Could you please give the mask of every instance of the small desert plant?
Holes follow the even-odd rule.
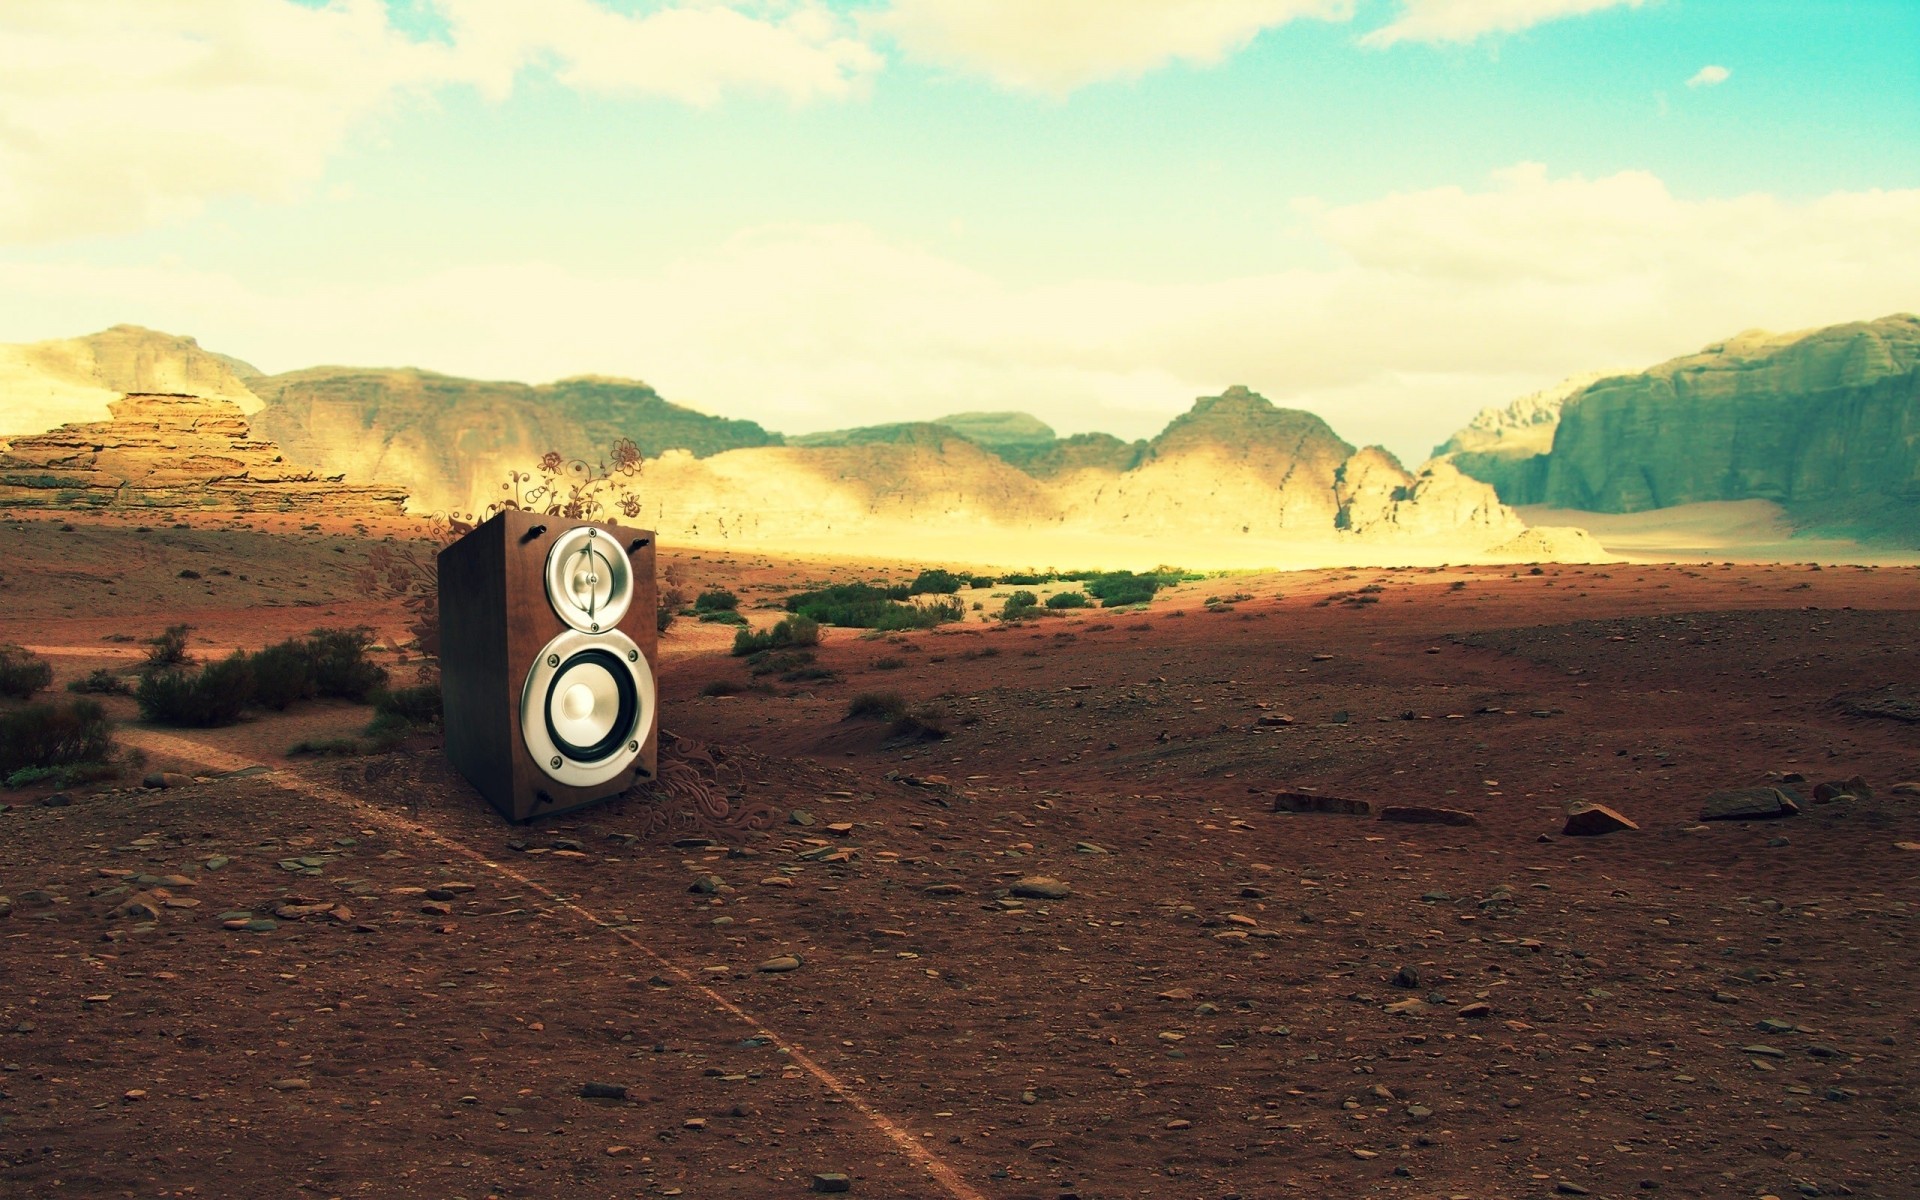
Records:
[[[67,687],[70,692],[81,694],[101,694],[132,695],[132,686],[122,677],[105,668],[97,668],[81,679],[70,681]]]
[[[160,724],[190,727],[213,727],[234,723],[253,698],[254,677],[250,657],[241,651],[219,662],[208,664],[196,673],[181,665],[144,671],[135,695],[144,718]]]
[[[1026,590],[1017,590],[1010,594],[1005,601],[1000,616],[1002,620],[1015,620],[1025,617],[1036,615],[1041,611],[1037,594]]]
[[[745,626],[749,623],[745,616],[732,609],[715,609],[713,610],[696,610],[699,620],[704,623],[718,623],[739,626]]]
[[[848,702],[846,719],[880,719],[895,720],[907,715],[907,704],[900,692],[884,692],[864,692],[855,696]]]
[[[970,581],[966,578],[944,569],[923,569],[909,587],[909,595],[928,594],[953,594]]]
[[[706,684],[701,690],[700,695],[707,697],[720,697],[738,694],[744,690],[744,685],[731,679],[715,679]]]
[[[261,707],[283,712],[293,702],[313,697],[316,687],[312,658],[301,643],[290,640],[263,649],[252,656],[254,679],[253,702]]]
[[[0,645],[0,696],[25,700],[51,684],[53,673],[50,665],[43,659],[19,645]]]
[[[930,709],[922,708],[903,714],[892,721],[888,728],[887,745],[897,745],[910,742],[942,740],[949,735],[941,715]]]
[[[736,632],[732,653],[736,656],[744,656],[767,650],[793,646],[817,646],[819,639],[819,622],[804,615],[797,615],[782,620],[767,631],[759,633],[743,628]]]
[[[19,773],[67,767],[85,763],[103,763],[113,751],[111,732],[103,707],[96,700],[81,698],[62,703],[36,703],[0,715],[0,776],[6,776],[9,786],[19,786],[36,778],[22,777],[19,785],[12,781]]]
[[[969,587],[976,590],[993,588],[996,582],[994,577],[986,575],[969,576],[968,583]]]
[[[840,675],[829,668],[811,665],[794,669],[781,675],[780,680],[787,683],[808,682],[828,682],[839,681]]]
[[[907,665],[905,660],[896,656],[888,656],[874,660],[871,665],[874,670],[897,670],[903,668]]]
[[[787,672],[807,666],[815,662],[817,656],[810,650],[765,650],[748,657],[749,672],[755,676]]]
[[[1089,599],[1084,592],[1075,591],[1073,592],[1061,592],[1049,597],[1045,603],[1045,607],[1056,610],[1088,607]]]
[[[674,610],[665,604],[660,604],[656,610],[656,633],[665,633],[674,621],[675,617]]]
[[[738,597],[730,591],[723,589],[716,589],[700,593],[694,603],[695,610],[701,612],[735,611],[738,607]]]
[[[373,632],[364,626],[348,629],[315,629],[307,636],[307,650],[312,662],[315,689],[318,695],[363,702],[374,692],[385,685],[389,674],[384,668],[367,660],[365,654],[373,639]]]
[[[430,728],[439,724],[442,718],[442,692],[437,682],[427,681],[413,686],[376,692],[372,698],[377,719],[383,717],[397,718],[414,727]]]
[[[185,624],[177,624],[168,627],[163,633],[150,640],[150,649],[142,669],[183,666],[191,661],[186,649],[187,642],[192,626]]]

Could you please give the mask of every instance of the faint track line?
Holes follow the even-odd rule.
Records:
[[[708,999],[718,1009],[748,1025],[756,1036],[764,1037],[831,1092],[862,1114],[875,1128],[938,1183],[953,1200],[988,1200],[954,1169],[832,1071],[809,1055],[804,1049],[652,947],[542,883],[421,822],[386,811],[354,795],[295,772],[271,768],[258,778],[286,791],[316,798],[346,809],[387,830],[426,841],[465,858],[488,871],[538,893],[555,906],[614,936]],[[115,734],[124,743],[224,772],[267,766],[178,735],[124,727]]]

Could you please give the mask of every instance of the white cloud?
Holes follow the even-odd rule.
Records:
[[[765,90],[798,101],[846,94],[879,67],[882,61],[816,4],[798,1],[757,16],[723,4],[703,3],[625,17],[588,0],[552,0],[536,6],[512,0],[441,0],[455,36],[451,41],[413,41],[391,27],[383,0],[335,0],[320,9],[284,0],[86,0],[9,0],[0,11],[0,242],[33,242],[136,229],[192,216],[214,197],[236,195],[283,200],[318,178],[352,130],[411,92],[468,82],[502,98],[525,69],[549,69],[565,84],[585,91],[652,95],[704,105],[733,89]]]
[[[733,88],[770,92],[798,101],[848,95],[883,65],[880,56],[856,38],[847,35],[829,11],[815,3],[792,4],[760,17],[723,4],[685,4],[628,16],[589,0],[548,0],[536,5],[513,0],[438,0],[447,17],[464,71],[495,95],[505,95],[519,71],[535,65],[548,66],[561,83],[588,92],[660,96],[696,105],[712,104]]]
[[[1197,396],[1243,382],[1280,403],[1317,410],[1350,442],[1382,442],[1415,461],[1484,404],[1501,403],[1587,368],[1648,365],[1751,327],[1794,329],[1920,308],[1920,190],[1835,193],[1803,204],[1763,195],[1689,201],[1642,171],[1584,180],[1521,164],[1472,189],[1438,188],[1340,206],[1300,206],[1331,266],[1171,285],[1082,278],[1019,287],[854,225],[753,230],[645,276],[586,276],[535,263],[496,262],[393,284],[369,283],[288,293],[233,278],[162,269],[105,271],[53,265],[0,266],[0,325],[19,337],[68,336],[125,320],[198,336],[202,344],[280,371],[324,361],[424,367],[479,377],[541,380],[590,371],[641,376],[673,400],[793,432],[978,409],[1025,408],[1062,429],[1149,436]]]
[[[1361,40],[1365,45],[1386,46],[1403,41],[1444,42],[1469,42],[1487,34],[1516,32],[1547,21],[1578,16],[1617,6],[1639,7],[1646,0],[1401,0],[1402,14],[1391,23],[1364,36]]]
[[[1731,70],[1725,66],[1709,64],[1703,67],[1687,80],[1687,86],[1693,88],[1717,86],[1730,78]]]
[[[1344,20],[1351,16],[1354,0],[894,0],[889,8],[875,15],[873,25],[891,35],[909,55],[928,62],[986,76],[1007,88],[1059,93],[1105,78],[1136,76],[1176,60],[1202,65],[1214,63],[1244,46],[1262,30],[1301,18]]]

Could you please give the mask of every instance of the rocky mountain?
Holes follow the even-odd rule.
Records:
[[[130,325],[120,325],[90,336],[0,347],[0,436],[40,433],[63,424],[109,420],[111,405],[126,393],[185,393],[229,400],[245,415],[262,407],[247,383],[261,374],[243,361],[203,350],[193,338],[170,335]]]
[[[1573,376],[1550,388],[1523,397],[1505,406],[1483,408],[1467,425],[1433,451],[1433,458],[1447,457],[1461,472],[1494,485],[1504,499],[1536,491],[1565,401],[1607,375],[1600,371]]]
[[[352,519],[401,517],[406,493],[394,488],[349,484],[287,461],[276,445],[253,438],[247,417],[231,399],[190,395],[133,393],[111,402],[108,421],[65,424],[52,431],[14,438],[0,453],[0,506],[31,508],[126,508],[230,512],[275,512]]]
[[[1492,462],[1470,428],[1442,447],[1459,469],[1495,484],[1504,501],[1622,514],[1695,502],[1761,499],[1780,503],[1799,523],[1843,526],[1863,534],[1920,543],[1920,317],[1903,314],[1782,335],[1751,331],[1641,372],[1598,379],[1564,399],[1548,450]]]
[[[631,438],[648,457],[679,448],[700,457],[742,447],[778,445],[782,439],[753,422],[715,417],[667,402],[643,382],[594,376],[574,378],[544,385],[471,380],[412,369],[381,370],[323,367],[260,378],[251,385],[266,403],[255,420],[261,432],[295,456],[361,480],[404,480],[413,491],[415,508],[447,510],[470,504],[473,480],[503,480],[511,470],[525,469],[549,451],[591,462],[604,460],[618,438]]]

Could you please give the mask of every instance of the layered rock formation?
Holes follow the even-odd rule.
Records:
[[[1569,378],[1548,389],[1522,397],[1505,406],[1483,408],[1472,421],[1433,451],[1433,458],[1446,458],[1466,475],[1492,484],[1504,501],[1521,504],[1515,497],[1537,493],[1545,473],[1545,455],[1550,451],[1565,401],[1607,375],[1594,371]]]
[[[323,476],[288,462],[273,443],[254,439],[239,405],[228,399],[176,394],[133,393],[111,403],[108,421],[65,425],[50,432],[16,438],[0,449],[0,506],[65,508],[104,507],[278,512],[350,519],[400,516],[406,497],[404,491],[388,487],[346,485],[339,475]]]
[[[126,393],[188,393],[230,400],[244,415],[257,411],[262,404],[247,385],[261,373],[242,361],[203,350],[193,338],[170,335],[130,325],[120,325],[90,336],[0,347],[0,437],[43,432],[63,424],[109,420],[110,405]]]

